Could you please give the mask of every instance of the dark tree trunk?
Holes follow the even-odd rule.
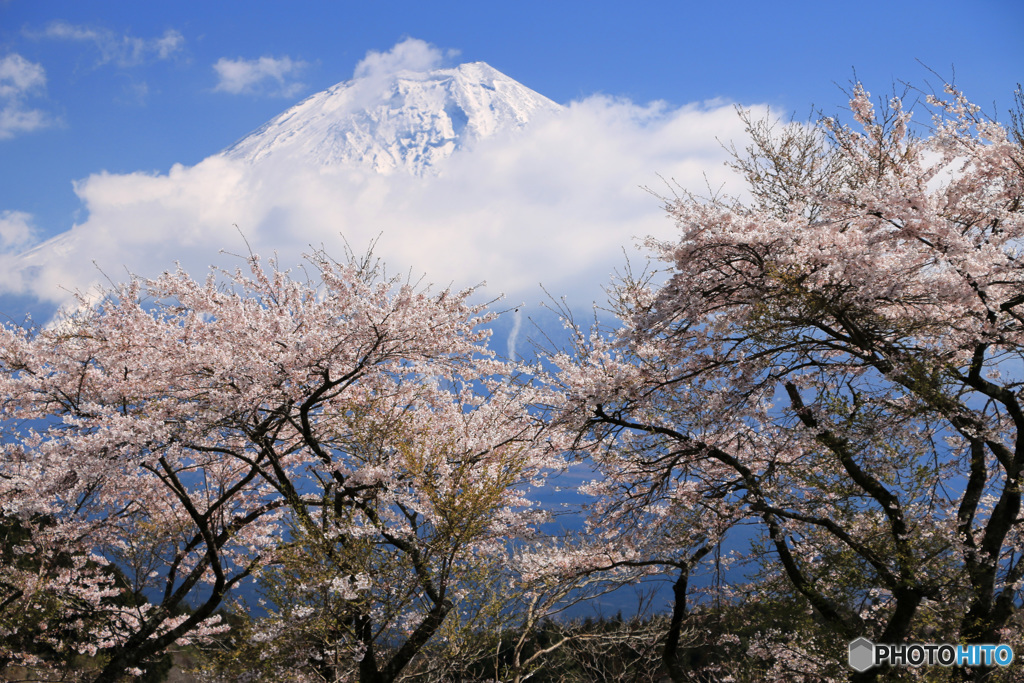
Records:
[[[680,651],[679,643],[683,624],[686,616],[687,606],[688,576],[688,568],[681,568],[679,576],[673,586],[674,604],[663,655],[663,661],[667,672],[673,683],[684,683],[686,674]]]

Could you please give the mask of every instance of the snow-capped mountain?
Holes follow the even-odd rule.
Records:
[[[212,267],[234,270],[240,254],[253,252],[291,269],[302,263],[302,254],[321,247],[340,258],[348,248],[361,253],[371,246],[390,271],[456,288],[488,282],[484,297],[504,293],[514,302],[538,301],[538,282],[585,305],[602,297],[599,289],[632,236],[652,234],[668,240],[672,228],[659,205],[637,187],[657,182],[656,171],[687,186],[729,185],[715,138],[730,140],[744,135],[730,106],[712,109],[642,106],[605,97],[588,98],[564,108],[480,62],[440,70],[444,56],[426,44],[409,40],[384,53],[371,52],[354,70],[351,79],[306,99],[231,146],[190,165],[175,164],[165,171],[96,172],[74,183],[83,207],[69,229],[7,260],[0,272],[0,290],[74,307],[72,292],[81,290],[89,300],[126,272],[153,278],[177,263],[198,278]]]
[[[221,153],[226,157],[256,164],[284,157],[301,158],[325,168],[359,163],[385,174],[400,170],[419,175],[436,171],[435,164],[461,148],[495,134],[520,128],[539,115],[560,111],[563,107],[481,62],[423,72],[401,71],[385,79],[360,79],[343,82],[310,97],[286,111]]]

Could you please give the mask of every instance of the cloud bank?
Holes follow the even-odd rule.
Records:
[[[362,167],[324,169],[298,160],[255,165],[214,155],[191,167],[176,165],[167,173],[95,174],[74,184],[88,217],[65,233],[19,255],[2,257],[6,271],[0,289],[58,303],[68,303],[68,289],[84,289],[132,274],[155,275],[178,262],[198,278],[212,265],[233,268],[241,262],[219,251],[245,253],[248,244],[265,258],[276,252],[283,266],[299,264],[301,252],[321,245],[340,258],[346,243],[359,252],[377,239],[376,252],[392,272],[407,273],[439,286],[488,284],[483,296],[492,298],[504,292],[509,306],[535,304],[546,296],[539,286],[581,308],[603,299],[602,286],[624,261],[623,250],[632,253],[636,239],[652,234],[667,237],[673,232],[660,200],[643,187],[668,193],[663,178],[696,191],[730,186],[737,181],[723,164],[726,155],[718,141],[742,140],[744,127],[732,107],[718,102],[673,108],[661,103],[643,104],[596,95],[570,104],[560,114],[539,119],[518,133],[488,138],[447,158],[437,176],[381,175]],[[376,79],[407,64],[433,64],[438,54],[400,43],[400,53],[371,54],[357,69],[357,78]]]

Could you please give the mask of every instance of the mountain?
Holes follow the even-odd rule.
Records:
[[[435,164],[461,148],[492,135],[514,130],[540,115],[560,111],[562,107],[482,62],[423,72],[401,71],[382,78],[361,78],[341,83],[310,97],[280,115],[221,153],[226,157],[256,164],[283,157],[302,157],[324,168],[356,164],[367,165],[381,174],[403,171],[418,175],[436,172]]]
[[[403,269],[443,273],[443,277],[466,285],[492,277],[508,291],[523,279],[521,263],[538,264],[545,256],[530,250],[543,241],[518,239],[523,230],[497,230],[498,221],[513,221],[519,203],[488,219],[482,215],[492,206],[469,189],[477,186],[407,182],[410,178],[439,174],[444,160],[484,139],[512,135],[534,122],[563,113],[566,109],[481,62],[446,69],[407,70],[388,63],[380,68],[357,70],[354,78],[305,99],[229,147],[191,166],[176,164],[166,173],[94,173],[74,185],[87,213],[71,228],[19,254],[0,276],[0,297],[7,291],[24,292],[46,302],[74,305],[70,291],[95,292],[125,270],[148,278],[160,274],[174,258],[187,272],[205,273],[212,263],[226,264],[221,252],[240,253],[239,243],[262,254],[277,254],[288,264],[298,263],[307,245],[336,243],[339,233],[361,248],[386,231],[388,241],[378,246],[380,255]],[[481,154],[475,177],[485,177],[487,165]],[[514,268],[515,274],[502,281],[496,272]],[[499,234],[515,240],[498,248]],[[362,179],[375,174],[371,193]],[[462,258],[463,253],[487,254],[479,259]],[[538,223],[531,214],[517,223]],[[46,321],[53,309],[35,316]]]

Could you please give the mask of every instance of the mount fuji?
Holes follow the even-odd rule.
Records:
[[[177,264],[196,278],[214,268],[235,269],[246,250],[275,260],[284,268],[302,267],[303,253],[322,248],[334,255],[371,248],[390,271],[441,286],[488,286],[479,296],[531,303],[547,298],[546,291],[583,305],[604,299],[601,288],[635,240],[646,235],[669,236],[674,228],[646,188],[663,176],[685,187],[729,187],[731,176],[719,140],[734,140],[744,133],[731,105],[669,107],[661,103],[639,106],[627,100],[596,95],[561,106],[480,61],[442,69],[446,56],[422,41],[407,39],[386,53],[370,52],[349,79],[305,99],[233,144],[193,165],[175,164],[167,171],[95,172],[73,184],[83,206],[71,227],[19,253],[0,253],[0,296],[23,297],[8,309],[75,304],[74,292],[84,292],[90,302],[112,283],[130,276],[153,277]]]
[[[463,64],[455,68],[418,72],[405,69],[385,81],[375,78],[346,81],[311,96],[220,153],[228,158],[254,164],[273,163],[285,157],[293,160],[304,159],[325,169],[352,164],[364,165],[383,175],[402,170],[415,175],[438,173],[438,163],[481,139],[521,129],[538,115],[559,113],[564,108],[482,62]]]

